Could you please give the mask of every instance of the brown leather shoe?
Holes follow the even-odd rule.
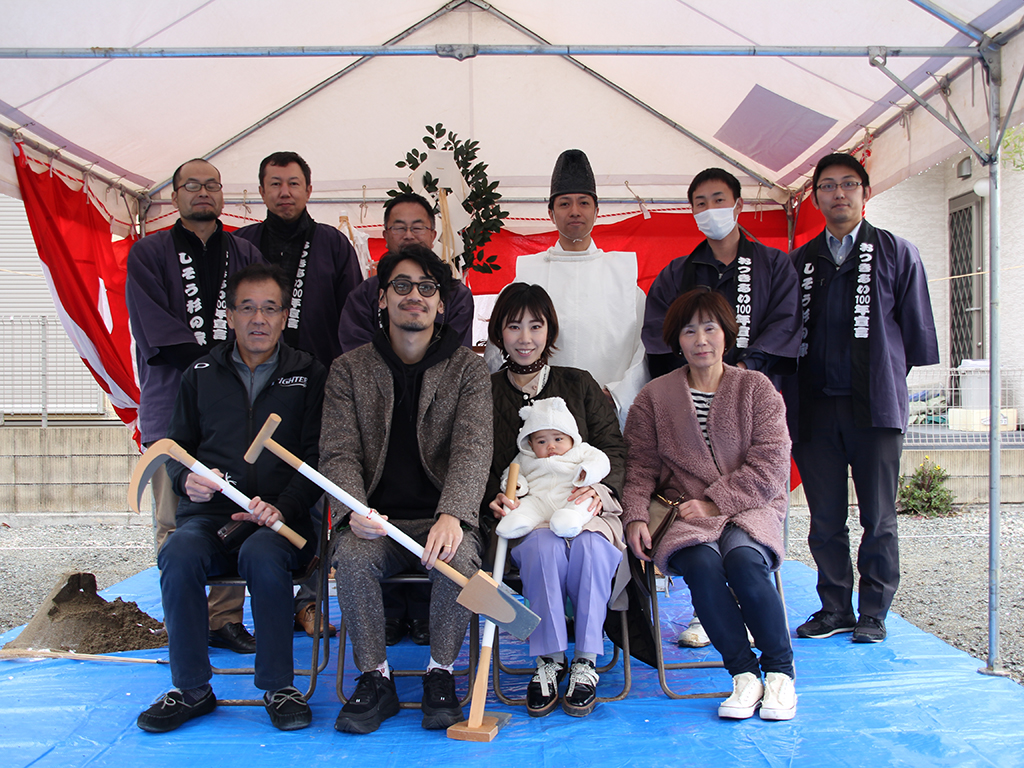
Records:
[[[295,628],[304,630],[309,637],[314,637],[314,625],[316,608],[314,603],[309,603],[295,613]],[[336,634],[336,627],[328,623],[326,632],[328,637],[334,637]],[[323,616],[320,620],[323,621]]]

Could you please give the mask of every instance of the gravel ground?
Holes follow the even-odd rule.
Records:
[[[914,624],[984,661],[988,654],[988,508],[967,510],[954,517],[933,520],[899,516],[902,581],[892,609]],[[0,526],[0,627],[0,633],[28,622],[64,571],[80,570],[95,573],[99,589],[106,588],[154,564],[151,528],[145,524],[123,525],[80,525],[17,527]],[[1004,666],[1018,683],[1024,683],[1024,578],[1024,505],[1004,505],[1002,524],[1001,654]],[[809,516],[806,508],[794,508],[791,512],[789,556],[814,567],[805,545]],[[858,541],[860,535],[851,516],[851,537]]]

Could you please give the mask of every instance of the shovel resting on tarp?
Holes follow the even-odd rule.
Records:
[[[437,558],[434,568],[463,588],[456,601],[473,612],[484,616],[519,639],[525,640],[540,622],[540,617],[516,599],[518,595],[505,585],[500,585],[481,569],[468,578],[443,561]],[[245,454],[245,460],[253,464],[265,446],[268,449],[328,493],[341,501],[354,512],[377,521],[385,530],[388,536],[422,559],[425,550],[419,543],[335,484],[271,438],[282,419],[276,414],[271,414]]]

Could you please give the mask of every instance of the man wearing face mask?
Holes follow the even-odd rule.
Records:
[[[684,360],[671,352],[662,339],[662,325],[668,308],[678,296],[698,286],[705,286],[723,295],[735,309],[740,332],[735,345],[724,357],[725,363],[774,375],[793,373],[800,343],[798,275],[785,253],[748,239],[738,225],[738,217],[743,207],[740,184],[736,177],[721,168],[709,168],[697,174],[688,189],[688,197],[697,225],[706,238],[691,254],[673,260],[658,274],[647,296],[642,336],[652,377],[660,376],[681,366]]]
[[[587,156],[581,150],[569,149],[559,156],[552,175],[549,202],[549,215],[558,232],[558,242],[542,253],[521,256],[517,259],[515,282],[540,285],[549,293],[557,312],[560,329],[557,351],[549,357],[548,364],[584,369],[592,375],[613,400],[621,426],[636,394],[649,379],[640,338],[645,296],[637,284],[638,268],[636,254],[631,252],[605,252],[598,248],[591,236],[598,212],[596,181]],[[500,352],[489,343],[486,359],[493,373],[501,367]]]

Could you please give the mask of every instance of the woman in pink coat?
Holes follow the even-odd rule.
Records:
[[[685,499],[676,509],[676,518],[652,557],[662,571],[682,576],[690,589],[693,605],[733,681],[733,694],[719,706],[719,717],[738,719],[750,717],[759,709],[764,720],[788,720],[794,716],[796,705],[792,648],[783,605],[770,577],[783,561],[783,525],[786,512],[790,446],[782,398],[763,374],[723,364],[723,355],[735,342],[738,328],[731,306],[717,293],[700,288],[680,296],[670,307],[664,323],[663,340],[689,364],[649,383],[638,395],[629,413],[624,434],[629,448],[623,502],[627,541],[635,556],[647,561],[651,543],[648,512],[652,494]],[[761,653],[760,663],[749,644],[745,627],[749,628]]]

